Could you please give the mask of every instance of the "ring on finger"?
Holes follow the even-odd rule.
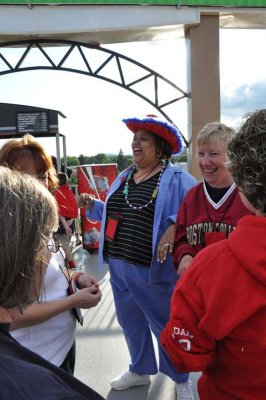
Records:
[[[166,243],[162,246],[165,247],[169,247],[170,245],[170,243]]]

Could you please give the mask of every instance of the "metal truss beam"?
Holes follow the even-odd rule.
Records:
[[[129,91],[147,102],[151,105],[171,123],[175,124],[167,114],[166,107],[183,99],[191,97],[190,93],[186,92],[160,74],[144,65],[126,56],[104,48],[89,44],[65,40],[49,39],[42,39],[38,40],[26,40],[0,43],[0,75],[33,70],[58,70],[83,74],[109,82]],[[16,47],[25,48],[14,66],[13,61],[6,55],[4,49]],[[163,101],[160,90],[160,84],[171,89],[171,97],[167,101]],[[48,52],[50,48],[60,46],[62,54],[59,60]],[[43,61],[37,65],[32,53],[38,51],[41,53]],[[101,52],[101,60],[97,62],[97,67],[93,66],[93,61],[95,57],[95,51]],[[77,66],[72,62],[73,54],[78,52],[79,58],[79,65]],[[148,84],[150,89],[149,96],[145,93]],[[183,139],[187,147],[189,143],[183,135]],[[128,74],[128,71],[134,69],[134,74]],[[132,78],[135,73],[136,77]]]

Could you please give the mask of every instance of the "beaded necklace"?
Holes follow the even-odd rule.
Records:
[[[124,197],[126,202],[129,207],[135,210],[140,210],[147,207],[151,204],[152,204],[155,199],[156,199],[158,192],[159,186],[163,172],[166,167],[166,163],[164,162],[163,161],[160,173],[156,187],[153,192],[151,196],[151,198],[145,205],[141,206],[134,206],[130,203],[128,199],[129,187],[129,182],[133,175],[133,174],[137,167],[134,165],[128,175],[125,183],[125,187],[123,191]]]
[[[140,181],[136,182],[138,184],[142,182],[149,174],[155,170],[160,163],[160,162],[158,163],[153,167],[151,169],[147,170],[142,173],[138,175],[139,176],[134,178],[138,180],[141,176],[142,177]],[[134,173],[137,169],[136,167],[135,170],[133,171]]]

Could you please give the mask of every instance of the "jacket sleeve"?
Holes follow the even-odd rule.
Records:
[[[89,219],[94,220],[100,222],[102,221],[103,212],[104,206],[104,202],[100,200],[96,199],[94,199],[94,205],[92,210],[87,209],[86,213],[86,217]]]
[[[195,178],[191,175],[185,171],[181,169],[181,174],[179,169],[179,173],[173,175],[173,178],[171,183],[173,187],[174,192],[178,194],[178,198],[174,203],[178,210],[187,193],[197,182]],[[171,214],[167,217],[166,224],[168,228],[171,224],[176,224],[177,215],[177,212]],[[178,190],[177,192],[177,188],[178,186]]]
[[[213,339],[204,331],[200,327],[201,322],[204,317],[204,304],[202,300],[202,296],[200,290],[194,285],[191,272],[193,272],[192,267],[182,278],[177,284],[172,298],[171,305],[170,319],[165,328],[161,334],[161,342],[177,370],[183,372],[202,371],[213,361],[215,353],[215,347],[216,341]]]
[[[190,246],[187,240],[187,234],[186,230],[187,222],[187,204],[185,200],[181,203],[177,217],[176,224],[176,233],[173,252],[173,259],[175,267],[178,269],[179,264],[183,256],[187,254],[191,255],[193,257],[197,254],[196,250],[191,246]]]

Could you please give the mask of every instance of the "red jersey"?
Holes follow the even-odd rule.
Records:
[[[177,228],[173,253],[174,264],[178,267],[180,261],[185,254],[189,254],[193,257],[212,240],[217,241],[216,237],[220,235],[221,239],[226,238],[235,228],[239,219],[244,216],[251,213],[244,205],[241,200],[235,184],[232,185],[218,203],[214,203],[210,197],[203,181],[193,188],[189,190],[180,206],[176,222]],[[209,232],[218,232],[220,233],[210,235]]]
[[[184,372],[197,371],[204,371],[198,382],[198,389],[201,400],[265,400],[266,388],[266,246],[266,217],[250,215],[242,218],[227,240],[223,240],[204,249],[196,256],[188,270],[177,283],[171,302],[170,320],[161,335],[161,341],[178,371]]]

